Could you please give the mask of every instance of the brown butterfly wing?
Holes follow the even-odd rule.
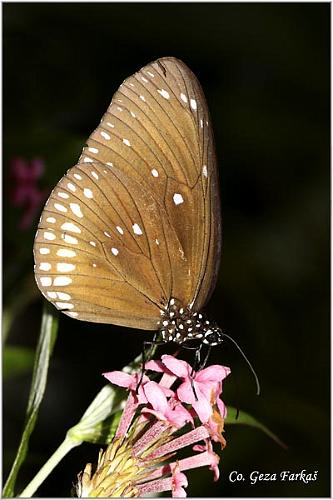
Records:
[[[78,165],[69,170],[53,191],[42,214],[34,246],[36,282],[46,298],[67,314],[78,319],[154,330],[160,317],[160,310],[166,307],[170,297],[176,297],[185,305],[191,304],[196,310],[204,304],[214,284],[219,260],[220,224],[217,176],[213,140],[206,103],[201,88],[195,77],[183,63],[173,58],[164,58],[150,64],[126,80],[113,97],[111,104],[98,127],[89,138]]]

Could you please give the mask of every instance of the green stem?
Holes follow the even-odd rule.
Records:
[[[32,496],[43,482],[58,464],[67,454],[72,449],[77,446],[82,442],[69,438],[68,435],[62,443],[49,459],[43,466],[34,478],[22,492],[19,497],[27,498],[31,498]]]

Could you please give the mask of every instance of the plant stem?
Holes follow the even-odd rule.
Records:
[[[71,439],[70,437],[66,436],[65,440],[61,444],[39,471],[37,474],[19,496],[25,498],[31,498],[32,496],[43,482],[53,470],[69,451],[82,443],[80,441]]]

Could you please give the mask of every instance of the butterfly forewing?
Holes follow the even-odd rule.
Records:
[[[77,165],[68,171],[53,191],[43,211],[37,232],[34,249],[37,283],[45,297],[66,314],[79,319],[155,330],[160,317],[160,311],[166,308],[172,296],[197,310],[204,304],[215,282],[219,260],[220,236],[220,217],[215,154],[207,105],[198,81],[190,70],[178,59],[164,58],[148,65],[126,80],[115,94],[109,107],[96,130],[90,136]]]

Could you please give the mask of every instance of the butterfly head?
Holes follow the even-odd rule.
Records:
[[[216,326],[212,326],[205,330],[202,342],[203,343],[210,346],[211,347],[219,345],[223,342],[223,337],[224,335],[221,329],[222,328],[220,328]]]

